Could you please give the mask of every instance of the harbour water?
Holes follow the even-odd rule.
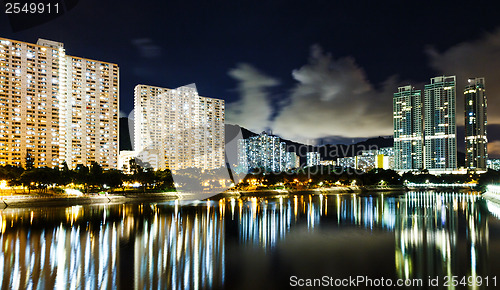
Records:
[[[229,198],[212,201],[92,205],[64,207],[8,208],[0,210],[0,272],[2,289],[97,289],[285,289],[309,283],[341,283],[347,279],[372,279],[372,283],[404,281],[418,287],[399,287],[403,289],[493,289],[500,271],[500,207],[476,195],[445,192],[410,192],[401,194],[345,195],[323,195],[315,192],[289,196]],[[360,283],[355,289],[370,288],[370,284]]]

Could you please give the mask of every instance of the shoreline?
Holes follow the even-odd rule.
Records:
[[[133,202],[165,201],[180,199],[179,198],[179,194],[172,192],[167,193],[136,194],[124,195],[117,194],[101,195],[89,195],[77,196],[67,195],[55,196],[31,196],[27,195],[7,196],[1,196],[0,201],[0,209],[11,208],[40,207],[50,207],[83,205],[98,204],[123,204]]]
[[[251,196],[262,197],[291,195],[312,194],[335,195],[340,194],[393,194],[402,193],[410,191],[418,191],[422,190],[431,191],[459,191],[472,192],[471,188],[448,188],[444,187],[434,188],[411,188],[404,186],[386,186],[382,187],[378,186],[347,186],[343,187],[320,188],[312,189],[304,189],[300,190],[294,189],[290,190],[286,189],[273,189],[251,190],[227,191],[214,196],[219,198],[240,196],[245,197],[253,197]]]
[[[221,193],[215,196],[219,198],[240,196],[245,197],[251,197],[255,196],[258,197],[283,196],[287,196],[307,194],[321,194],[326,195],[349,194],[376,194],[405,192],[409,190],[405,187],[398,186],[378,187],[368,187],[348,186],[343,187],[320,188],[312,189],[303,189],[299,190],[295,189],[290,190],[284,189],[251,190],[230,191]]]
[[[0,210],[7,208],[48,207],[59,207],[80,205],[103,204],[121,204],[143,202],[161,202],[165,201],[189,199],[192,194],[185,192],[167,192],[163,193],[146,193],[95,195],[83,195],[79,196],[73,195],[49,195],[45,196],[35,195],[20,195],[0,196]],[[406,192],[414,189],[403,186],[367,187],[349,186],[343,187],[320,188],[312,189],[294,190],[278,189],[227,191],[209,197],[206,199],[216,199],[235,197],[262,197],[287,196],[309,194],[335,195],[340,194],[393,194]],[[445,191],[451,189],[442,188],[441,190]],[[427,189],[431,191],[437,189]]]

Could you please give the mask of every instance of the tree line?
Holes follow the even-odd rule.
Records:
[[[478,190],[484,191],[488,184],[500,184],[500,171],[490,170],[486,173],[480,174],[471,173],[467,174],[452,174],[432,175],[426,170],[419,172],[407,172],[401,175],[395,171],[390,169],[373,169],[366,173],[355,169],[330,166],[315,166],[313,167],[303,168],[287,172],[271,173],[260,170],[251,170],[250,174],[246,175],[238,185],[238,188],[243,189],[252,185],[252,180],[256,180],[265,187],[280,187],[289,189],[298,188],[312,188],[320,186],[348,185],[365,186],[402,186],[406,183],[426,183],[443,184],[456,183],[463,184],[473,182],[477,182],[478,186]]]
[[[133,174],[127,175],[116,169],[104,170],[98,163],[94,162],[89,166],[79,165],[74,169],[69,169],[65,162],[61,168],[51,168],[47,167],[33,168],[35,167],[26,168],[10,165],[0,166],[0,180],[5,180],[8,187],[21,186],[26,189],[29,194],[33,191],[37,193],[48,193],[49,189],[55,189],[73,184],[76,187],[82,188],[84,193],[98,192],[104,190],[112,192],[119,189],[123,189],[124,182],[138,183],[140,188],[138,190],[143,192],[150,191],[169,191],[175,189],[172,177],[170,170],[154,170],[135,166]]]

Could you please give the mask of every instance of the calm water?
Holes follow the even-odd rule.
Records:
[[[290,276],[301,278],[320,278],[324,275],[335,278],[363,275],[373,279],[422,278],[426,286],[429,277],[440,277],[442,285],[444,276],[473,277],[489,277],[491,287],[495,275],[500,275],[500,223],[496,216],[500,208],[476,196],[446,193],[408,193],[403,195],[381,196],[338,195],[328,196],[314,194],[277,198],[238,198],[192,203],[175,202],[144,204],[105,205],[20,209],[8,208],[0,211],[0,276],[3,289],[15,288],[44,289],[60,288],[183,289],[281,289],[290,287]]]

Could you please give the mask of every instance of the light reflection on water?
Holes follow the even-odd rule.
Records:
[[[3,288],[57,288],[64,289],[83,288],[188,289],[227,288],[256,288],[257,284],[248,285],[251,275],[266,271],[261,280],[270,287],[286,288],[289,275],[309,275],[341,277],[359,274],[378,273],[386,278],[423,278],[440,275],[483,276],[499,273],[499,267],[492,263],[500,257],[497,247],[490,248],[490,227],[494,228],[494,241],[498,243],[499,221],[487,211],[495,206],[487,204],[477,195],[411,192],[400,196],[376,195],[372,196],[311,194],[262,198],[250,197],[225,199],[186,204],[175,202],[148,204],[103,205],[23,209],[8,208],[0,211],[0,278]],[[353,258],[347,265],[344,257]]]

